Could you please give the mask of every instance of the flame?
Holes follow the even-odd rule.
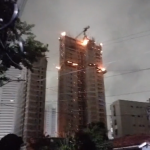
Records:
[[[78,66],[78,64],[74,63],[73,62],[73,66]]]
[[[106,69],[105,68],[101,68],[102,71],[106,71]]]
[[[86,46],[88,44],[89,40],[88,39],[84,39],[82,45]]]
[[[61,35],[62,36],[66,36],[66,32],[62,32]]]
[[[62,68],[58,66],[54,67],[59,70]]]

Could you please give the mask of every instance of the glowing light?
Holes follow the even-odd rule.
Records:
[[[73,66],[78,66],[78,64],[74,63],[73,62]]]
[[[62,32],[61,35],[62,36],[66,36],[66,32]]]
[[[59,70],[62,68],[58,66],[54,67]]]
[[[88,44],[89,40],[86,38],[85,40],[84,38],[82,45],[86,46]]]
[[[10,102],[14,102],[14,100],[10,100]]]
[[[103,43],[100,43],[100,46],[103,46]]]
[[[73,63],[71,61],[67,61],[69,63]]]
[[[100,72],[101,72],[101,70],[97,71]]]
[[[105,68],[101,68],[102,71],[106,71],[106,69]]]

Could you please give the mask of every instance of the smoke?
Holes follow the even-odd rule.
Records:
[[[149,51],[149,35],[147,35],[150,31],[144,33],[136,34],[133,36],[128,36],[128,38],[119,38],[135,33],[147,30],[149,30],[150,22],[150,8],[150,0],[116,0],[110,1],[98,0],[78,0],[74,1],[66,0],[54,0],[56,1],[45,0],[43,1],[39,0],[27,1],[26,7],[23,14],[23,19],[29,23],[35,24],[34,32],[37,36],[38,39],[45,43],[48,43],[50,51],[49,55],[49,59],[48,70],[51,70],[52,63],[58,63],[58,42],[57,40],[60,32],[63,31],[70,32],[74,37],[81,32],[85,26],[90,25],[89,35],[95,37],[96,41],[100,43],[104,41],[103,52],[104,65],[108,66],[108,71],[107,76],[133,70],[140,70],[138,69],[149,67],[150,61],[149,56],[150,54],[140,54]],[[116,77],[105,78],[106,95],[114,95],[131,92],[137,91],[141,91],[144,86],[148,88],[150,80],[148,71],[145,71],[132,74],[116,76]],[[108,114],[110,114],[109,107],[110,103],[120,98],[123,99],[137,100],[144,101],[149,98],[149,93],[142,93],[138,94],[111,97],[106,97],[107,108]],[[47,86],[50,87],[55,86],[56,82],[53,79],[56,73],[50,72],[47,73],[48,81]],[[47,100],[56,99],[52,96],[48,95],[48,89],[47,91]],[[136,37],[143,35],[143,37],[139,38]],[[120,40],[112,40],[118,38]],[[114,61],[114,63],[108,64]],[[111,42],[106,41],[111,40]]]

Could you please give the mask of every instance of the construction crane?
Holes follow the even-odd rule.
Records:
[[[91,26],[86,26],[88,27],[85,27],[83,31],[74,39],[76,39],[83,33],[84,34],[84,38],[87,37],[86,32],[90,27]]]

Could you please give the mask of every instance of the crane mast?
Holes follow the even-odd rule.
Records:
[[[78,33],[78,37],[77,35],[75,39],[77,39],[83,32],[84,38],[88,36],[86,34],[87,30],[91,27],[90,26],[86,26],[88,27],[85,27],[83,31],[79,34]]]

